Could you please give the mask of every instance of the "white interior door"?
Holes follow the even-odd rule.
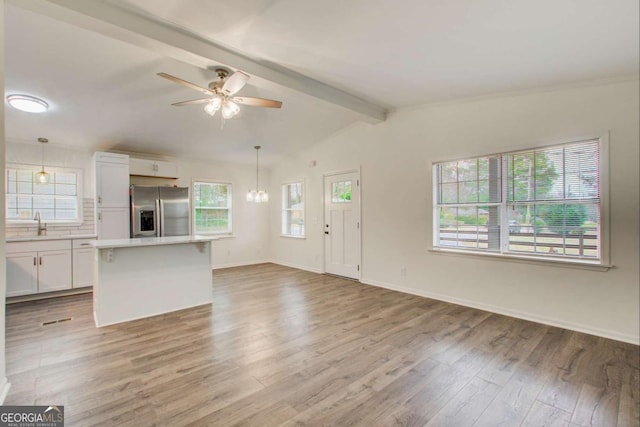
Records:
[[[359,172],[354,172],[328,175],[324,177],[324,201],[325,211],[324,215],[325,261],[325,272],[359,280],[360,276],[361,241],[360,232],[360,209]]]

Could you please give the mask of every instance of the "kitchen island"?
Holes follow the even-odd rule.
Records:
[[[192,235],[188,236],[105,240],[97,240],[91,244],[96,248],[95,265],[95,280],[93,296],[94,316],[96,326],[100,327],[161,314],[205,304],[212,304],[212,282],[211,243],[216,237]]]

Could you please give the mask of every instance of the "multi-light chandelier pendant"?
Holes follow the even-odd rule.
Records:
[[[258,153],[262,146],[253,146],[256,151],[256,186],[254,190],[250,190],[247,194],[246,199],[248,202],[252,202],[259,203],[268,202],[269,198],[268,192],[265,190],[259,190],[259,162]]]

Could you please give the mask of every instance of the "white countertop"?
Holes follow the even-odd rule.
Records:
[[[102,249],[137,247],[167,245],[191,243],[207,242],[220,239],[218,236],[190,235],[185,236],[157,237],[123,239],[103,240],[97,240],[91,243],[95,248]]]
[[[75,235],[54,235],[36,236],[38,235],[31,236],[7,237],[5,241],[8,243],[15,242],[41,241],[60,240],[65,240],[88,239],[93,239],[97,238],[97,234],[79,234]]]

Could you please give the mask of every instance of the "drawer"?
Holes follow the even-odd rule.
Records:
[[[94,239],[75,239],[72,241],[72,245],[73,249],[80,249],[93,248],[91,241],[92,242],[96,240]]]
[[[46,240],[42,241],[16,242],[6,243],[6,253],[9,254],[25,252],[37,252],[46,251],[67,250],[71,250],[71,240]]]

